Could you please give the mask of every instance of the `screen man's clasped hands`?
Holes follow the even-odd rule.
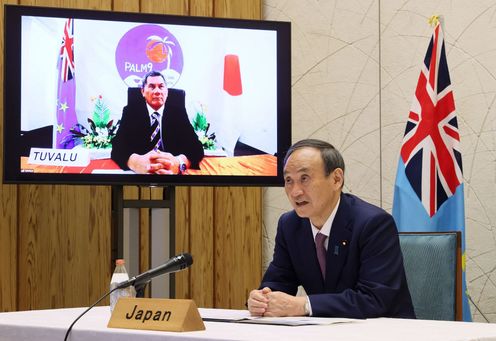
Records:
[[[182,163],[187,165],[188,161],[184,155],[175,156],[168,152],[156,151],[153,150],[143,155],[133,154],[129,157],[128,165],[130,169],[139,174],[180,174],[181,170],[180,166]]]

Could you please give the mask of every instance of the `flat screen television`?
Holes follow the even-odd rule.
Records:
[[[5,5],[4,122],[4,183],[182,185],[213,185],[282,186],[282,160],[291,142],[291,70],[290,23],[286,22],[164,15]],[[152,159],[153,166],[141,171],[128,169],[129,163],[116,160],[117,139],[130,147],[139,144],[138,139],[152,139],[150,132],[154,107],[145,104],[146,91],[141,88],[143,76],[152,71],[157,71],[168,89],[162,117],[176,117],[176,109],[187,118],[189,133],[161,118],[161,148],[184,161],[182,148],[189,144],[200,145],[203,155],[178,174],[156,174],[155,170],[166,166],[162,159]],[[149,121],[145,132],[136,118],[144,115]],[[122,119],[125,106],[129,117],[135,117],[136,121]],[[154,83],[150,96],[159,86]]]

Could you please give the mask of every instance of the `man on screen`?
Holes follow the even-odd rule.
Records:
[[[171,105],[167,102],[168,90],[165,79],[161,73],[156,71],[151,71],[144,76],[142,81],[141,90],[144,100],[136,104],[129,104],[124,107],[119,129],[112,143],[112,149],[111,158],[123,169],[130,169],[139,174],[180,174],[189,168],[199,168],[199,163],[204,156],[203,147],[191,125],[185,108]]]
[[[344,182],[344,162],[339,152],[327,142],[310,139],[297,142],[289,149],[284,161],[284,171],[285,191],[294,210],[284,214],[279,218],[273,258],[262,280],[260,288],[250,292],[247,304],[251,314],[257,316],[316,316],[362,318],[384,317],[415,318],[410,293],[407,285],[396,225],[391,215],[380,208],[366,202],[351,194],[341,193]],[[307,296],[295,296],[300,285],[305,289]]]

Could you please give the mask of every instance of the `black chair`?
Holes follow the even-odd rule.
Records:
[[[451,232],[405,232],[399,233],[400,246],[402,250],[407,281],[411,295],[415,312],[418,319],[462,321],[462,278],[461,255],[461,231]]]
[[[20,131],[20,142],[18,146],[19,150],[21,156],[29,156],[30,151],[32,147],[43,148],[53,148],[53,131],[54,127],[51,125],[27,131]]]
[[[185,107],[185,92],[183,89],[169,88],[168,91],[167,102],[174,106]],[[128,87],[128,104],[136,103],[144,100],[143,96],[141,92],[141,88],[137,87]]]
[[[253,147],[243,143],[239,141],[239,138],[234,148],[234,152],[233,154],[234,156],[238,156],[257,155],[266,154],[266,153]]]

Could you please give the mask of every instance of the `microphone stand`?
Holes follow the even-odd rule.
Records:
[[[135,285],[136,297],[139,298],[144,298],[144,293],[146,286],[151,280],[151,279],[147,281],[138,285]]]

